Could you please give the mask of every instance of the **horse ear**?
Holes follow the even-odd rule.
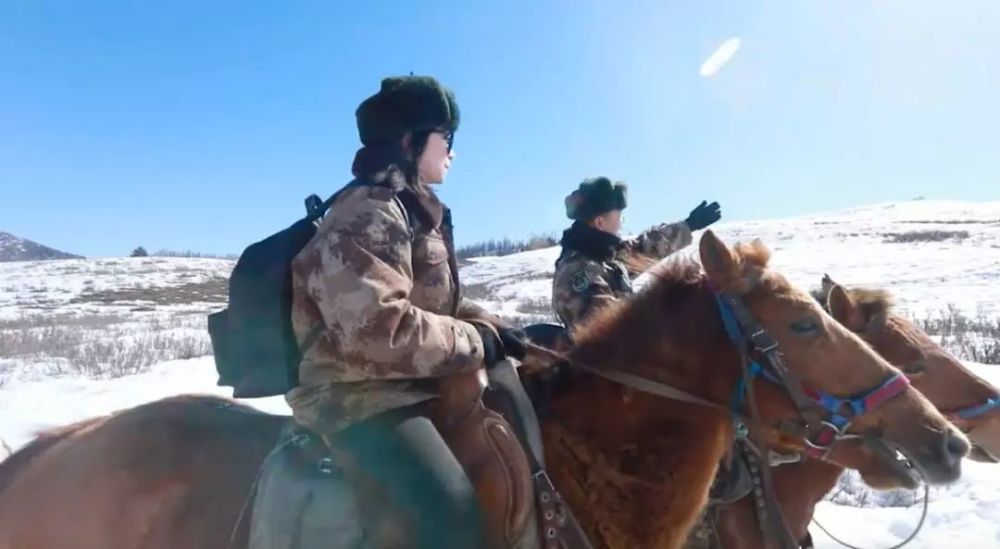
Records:
[[[824,273],[821,283],[820,294],[821,295],[825,305],[828,305],[828,297],[833,287],[837,285],[832,279],[829,275]]]
[[[852,331],[857,332],[863,331],[867,326],[867,320],[862,309],[843,287],[834,283],[828,294],[828,307],[832,316],[839,322]]]
[[[712,230],[706,230],[702,235],[699,245],[701,263],[710,281],[714,287],[722,291],[730,291],[740,275],[738,259],[733,251],[715,235]]]

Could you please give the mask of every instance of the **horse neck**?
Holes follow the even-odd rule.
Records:
[[[671,548],[681,546],[707,500],[707,495],[719,462],[730,446],[732,432],[726,413],[651,396],[586,373],[572,382],[552,401],[552,415],[542,423],[549,472],[596,545],[610,548],[641,547]],[[658,327],[642,326],[652,315],[626,309],[613,325],[588,334],[573,351],[570,358],[599,368],[620,369],[658,380],[723,403],[727,387],[731,387],[739,372],[738,358],[729,345],[720,345],[718,338],[725,338],[710,297],[693,295],[678,301],[676,315],[687,322],[654,322]],[[666,341],[648,337],[658,332]],[[653,352],[665,355],[650,359]]]
[[[841,466],[825,461],[806,459],[799,463],[785,465],[775,468],[772,477],[773,485],[783,513],[790,528],[801,539],[806,535],[808,526],[813,516],[815,506],[833,489],[844,470]]]
[[[580,379],[567,391],[553,401],[552,414],[542,422],[542,427],[548,470],[556,486],[564,496],[597,547],[616,548],[650,547],[675,548],[682,544],[704,504],[719,461],[729,446],[731,431],[723,414],[699,410],[686,405],[639,394],[599,378]]]

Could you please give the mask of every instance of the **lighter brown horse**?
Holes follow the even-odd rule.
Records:
[[[246,520],[239,520],[258,469],[287,418],[260,413],[221,398],[185,396],[167,399],[73,426],[37,439],[0,465],[0,548],[38,549],[226,548],[235,529],[233,547],[246,547]],[[628,373],[675,386],[707,400],[725,404],[744,366],[720,321],[715,292],[736,295],[780,345],[791,373],[805,384],[832,394],[851,395],[866,391],[899,373],[852,333],[833,320],[809,297],[767,266],[769,252],[759,243],[729,249],[709,231],[701,238],[700,251],[704,271],[680,263],[660,273],[657,281],[633,299],[598,315],[579,332],[568,361]],[[719,460],[731,445],[733,430],[726,411],[673,402],[639,392],[592,374],[575,372],[551,401],[551,414],[542,421],[548,470],[598,548],[679,548],[704,503]],[[908,389],[854,422],[853,431],[871,433],[908,455],[932,482],[948,483],[960,475],[960,460],[968,449],[966,439],[916,391]],[[790,401],[767,382],[754,382],[767,424],[799,418]]]
[[[825,303],[834,318],[869,343],[880,355],[899,368],[912,380],[912,384],[969,436],[974,446],[970,457],[979,461],[995,462],[1000,452],[1000,409],[982,406],[998,396],[997,388],[973,373],[935,342],[915,324],[892,309],[892,296],[886,291],[859,288],[844,290],[828,277],[824,277],[822,288],[815,297]],[[801,462],[779,466],[773,470],[773,485],[786,521],[797,539],[804,540],[816,505],[835,485],[844,468],[829,462],[807,459]],[[720,543],[726,549],[754,549],[766,547],[750,497],[737,502],[719,506],[716,524]],[[882,477],[872,474],[865,478],[872,487],[897,487],[898,476]]]

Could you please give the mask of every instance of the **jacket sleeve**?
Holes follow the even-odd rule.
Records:
[[[657,225],[648,229],[636,237],[625,242],[626,247],[632,251],[656,259],[662,259],[688,246],[692,241],[692,232],[684,220],[673,223]]]
[[[457,318],[464,320],[478,320],[489,324],[495,327],[512,327],[512,325],[497,315],[489,311],[480,305],[466,298],[462,298],[459,303],[456,314]]]
[[[454,318],[428,312],[413,305],[409,299],[413,284],[409,230],[404,214],[394,202],[365,197],[351,201],[350,208],[338,209],[335,215],[328,215],[307,260],[307,288],[335,342],[344,363],[360,369],[358,378],[421,378],[445,376],[481,367],[484,357],[482,340],[472,325]]]

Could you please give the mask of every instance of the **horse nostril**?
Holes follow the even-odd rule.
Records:
[[[970,445],[966,438],[951,430],[947,435],[944,443],[946,456],[953,457],[959,459],[963,458],[971,449]]]

